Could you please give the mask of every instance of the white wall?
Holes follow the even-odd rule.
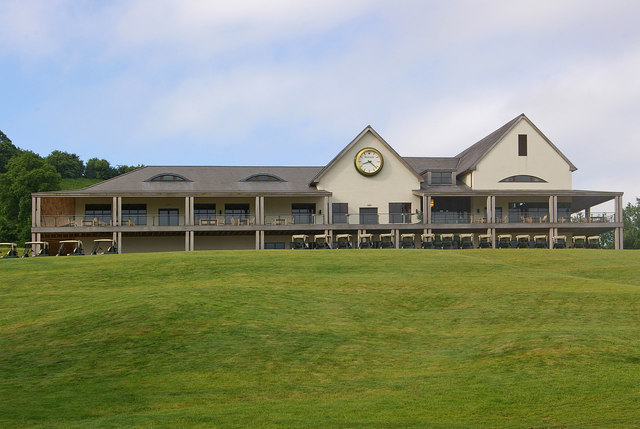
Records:
[[[472,173],[471,186],[476,189],[572,189],[572,180],[570,166],[526,120],[521,120],[478,164],[476,170]],[[538,177],[547,181],[547,183],[501,183],[500,180],[513,175],[530,175]],[[518,134],[526,134],[528,138],[527,156],[518,156]]]
[[[421,210],[419,197],[413,195],[412,190],[420,189],[420,183],[417,177],[403,164],[372,133],[368,132],[327,171],[318,184],[318,189],[333,192],[332,203],[349,203],[349,214],[358,215],[360,207],[378,207],[378,214],[389,213],[389,202],[412,202],[412,211]],[[384,163],[381,172],[374,176],[367,177],[362,175],[355,170],[354,161],[355,156],[362,148],[371,147],[377,149],[382,154]]]

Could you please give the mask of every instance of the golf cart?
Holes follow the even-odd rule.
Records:
[[[512,237],[511,234],[501,234],[503,235],[498,235],[498,248],[510,248],[511,246]]]
[[[336,248],[339,249],[348,249],[352,248],[351,240],[352,236],[351,234],[337,234],[336,237]]]
[[[557,248],[563,249],[567,247],[566,244],[566,236],[564,235],[553,236],[553,243],[554,241],[553,248],[555,249],[559,249]]]
[[[443,249],[450,249],[454,248],[454,234],[441,234],[442,246]]]
[[[601,237],[598,235],[594,236],[589,236],[588,239],[588,248],[594,249],[598,249],[601,248]]]
[[[548,246],[547,235],[535,235],[534,238],[534,247],[537,248],[548,248]]]
[[[393,234],[389,233],[385,233],[383,234],[379,234],[380,240],[380,248],[393,248],[395,247],[392,239],[393,235]]]
[[[16,251],[17,246],[16,243],[11,242],[7,242],[5,243],[0,243],[0,247],[6,246],[10,247],[9,248],[8,252],[1,258],[17,258],[17,249]]]
[[[463,249],[473,249],[473,240],[474,234],[472,233],[463,233],[465,234],[460,234],[460,248]]]
[[[481,234],[478,236],[479,240],[479,248],[492,248],[492,238],[491,234]]]
[[[90,254],[92,255],[103,254],[116,254],[118,253],[116,241],[112,239],[94,239],[94,245],[92,250]],[[102,246],[106,247],[106,250],[103,249]]]
[[[421,247],[424,249],[430,249],[434,248],[435,234],[431,233],[429,234],[422,234],[421,237]]]
[[[415,234],[413,233],[404,233],[406,234],[401,234],[401,245],[400,247],[404,249],[411,248],[415,248]]]
[[[50,256],[49,249],[49,243],[40,241],[33,241],[29,242],[25,242],[25,250],[23,256],[23,258],[31,256],[35,257],[44,256]],[[36,254],[36,246],[40,245],[40,251]]]
[[[373,235],[369,233],[365,233],[360,235],[360,239],[359,248],[363,249],[364,248],[374,248]]]
[[[327,234],[318,234],[314,235],[314,248],[317,249],[331,249],[330,244],[331,236]]]
[[[292,235],[292,240],[290,244],[290,248],[293,249],[308,249],[309,247],[308,239],[308,235],[302,234],[298,234],[300,235]]]
[[[79,256],[84,255],[83,246],[82,241],[78,240],[63,240],[59,242],[60,247],[56,256],[62,256],[66,254],[68,256]],[[68,248],[73,249],[69,253],[65,253]]]
[[[527,234],[523,234],[521,235],[516,235],[517,248],[529,248],[530,246],[530,236]]]
[[[572,237],[573,247],[576,248],[585,248],[586,246],[586,236],[574,236]]]

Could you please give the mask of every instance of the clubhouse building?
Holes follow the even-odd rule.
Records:
[[[539,242],[551,248],[560,236],[570,246],[574,237],[590,237],[614,230],[615,248],[622,249],[622,192],[572,190],[572,173],[577,167],[522,113],[453,158],[402,157],[369,125],[325,166],[292,167],[174,166],[147,166],[83,189],[32,193],[32,241],[48,241],[54,254],[61,240],[83,240],[86,246],[95,239],[112,238],[120,252],[185,251],[216,249],[271,249],[288,248],[297,240],[313,245],[317,237],[332,247],[340,239],[356,248],[363,241],[377,243],[384,241],[392,247],[407,246],[412,240],[417,248],[424,241],[439,240],[442,236],[467,237],[475,247],[497,247],[505,237],[514,242],[528,235],[530,243]],[[593,212],[593,207],[612,200],[614,212]]]

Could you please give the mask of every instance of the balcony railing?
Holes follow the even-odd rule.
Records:
[[[574,214],[570,217],[570,221],[574,223],[610,223],[615,222],[615,213],[607,212],[598,212],[596,213],[592,212],[588,217],[583,213]],[[569,220],[565,219],[565,222],[569,221]],[[561,222],[561,219],[558,220]]]
[[[334,211],[332,220],[335,225],[345,224],[349,225],[368,224],[419,224],[423,222],[423,218],[422,213],[335,213]]]
[[[318,214],[287,214],[265,215],[265,224],[268,225],[284,226],[287,225],[306,225],[325,224],[325,219],[324,215]]]

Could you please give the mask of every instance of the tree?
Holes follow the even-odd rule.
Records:
[[[22,241],[29,237],[31,225],[31,193],[50,191],[59,189],[61,176],[54,168],[38,155],[29,151],[25,151],[9,160],[5,173],[0,174],[0,217],[2,221],[0,225],[0,239],[12,241]]]
[[[90,178],[95,178],[105,180],[114,177],[117,173],[115,169],[111,167],[107,160],[95,158],[92,158],[87,161],[85,169],[85,177]]]
[[[624,233],[624,249],[640,249],[640,198],[636,198],[636,204],[634,205],[629,202],[623,211]]]
[[[144,167],[145,166],[140,164],[136,166],[118,165],[116,169],[116,174],[119,175],[136,170],[136,169]]]
[[[62,178],[81,178],[84,172],[84,163],[79,159],[78,155],[60,151],[54,150],[47,156],[46,161],[54,167],[60,174]]]
[[[6,172],[6,166],[8,162],[12,157],[16,156],[21,153],[20,149],[13,145],[12,141],[0,130],[0,173]]]

